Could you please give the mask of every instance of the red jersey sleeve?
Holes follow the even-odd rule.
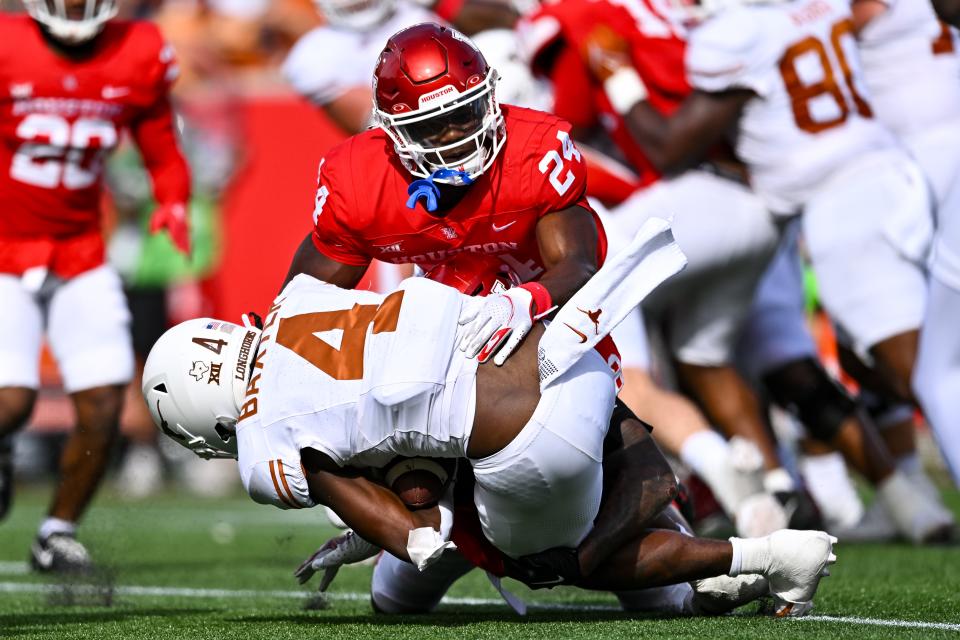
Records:
[[[152,103],[131,122],[130,130],[141,152],[145,166],[151,178],[155,198],[159,204],[173,204],[186,203],[190,196],[190,176],[188,166],[179,148],[169,94],[170,86],[177,77],[179,72],[172,47],[164,41],[158,29],[153,24],[143,23],[140,33],[145,43],[145,55],[147,62],[144,66],[144,73],[152,90]]]
[[[350,203],[355,204],[355,198],[350,197],[351,181],[342,179],[342,170],[341,163],[348,157],[338,152],[344,148],[342,144],[321,160],[318,170],[317,190],[313,214],[314,230],[312,236],[313,244],[318,251],[329,258],[343,264],[355,266],[367,266],[373,259],[361,239],[357,237],[348,223],[351,210]]]
[[[545,114],[545,121],[537,127],[536,135],[531,136],[529,149],[535,156],[532,163],[533,171],[528,191],[536,198],[541,216],[552,212],[559,211],[578,205],[591,210],[586,200],[587,164],[582,152],[577,148],[570,134],[571,124],[565,121]]]

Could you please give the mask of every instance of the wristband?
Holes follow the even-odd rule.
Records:
[[[621,115],[626,115],[634,105],[646,99],[649,95],[646,87],[636,70],[626,66],[619,69],[603,82],[603,87],[606,95],[615,111]]]
[[[534,311],[531,315],[534,320],[540,319],[552,311],[554,307],[550,293],[543,285],[535,282],[531,282],[520,285],[520,287],[528,291],[532,296],[534,307]]]

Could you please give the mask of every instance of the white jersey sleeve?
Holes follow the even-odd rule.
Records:
[[[353,33],[326,27],[319,27],[305,34],[295,45],[288,55],[282,67],[282,72],[285,78],[297,92],[315,104],[322,106],[332,102],[354,86],[369,84],[370,72],[364,75],[362,69],[357,63],[355,54],[359,44],[359,37]]]
[[[690,39],[686,56],[686,64],[690,82],[694,88],[711,93],[735,89],[748,89],[761,96],[767,96],[779,81],[777,62],[786,44],[783,39],[765,31],[777,25],[778,20],[761,20],[753,12],[740,8],[732,8],[716,15],[694,30],[694,34]]]
[[[940,22],[928,0],[884,0],[889,9],[871,20],[859,34],[858,40],[866,83],[877,118],[899,135],[903,136],[948,124],[955,126],[960,118],[960,49],[956,30]]]
[[[361,32],[327,26],[318,27],[304,35],[293,47],[282,67],[283,75],[298,93],[317,105],[322,106],[332,102],[352,88],[361,87],[370,88],[372,75],[380,53],[389,38],[400,29],[422,22],[443,22],[433,14],[410,2],[399,2],[395,13],[382,24],[367,32]]]

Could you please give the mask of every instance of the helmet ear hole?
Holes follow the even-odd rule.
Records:
[[[168,394],[167,389],[165,383],[161,383],[153,387],[153,390],[161,393]]]

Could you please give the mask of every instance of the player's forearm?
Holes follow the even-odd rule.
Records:
[[[674,584],[726,574],[730,569],[732,558],[732,546],[730,542],[692,537],[676,531],[656,529],[644,532],[634,539],[614,550],[610,557],[590,575],[582,579],[577,585],[588,589],[609,590],[634,590]]]
[[[580,566],[584,576],[588,576],[612,554],[651,527],[653,522],[675,496],[677,490],[674,474],[644,426],[636,420],[627,419],[622,422],[625,446],[604,458],[604,500],[591,531],[579,546]]]
[[[328,506],[338,514],[346,524],[365,540],[404,560],[409,560],[407,549],[408,536],[411,530],[424,527],[440,528],[440,516],[437,507],[411,512],[392,491],[363,477],[344,477],[329,472],[312,470],[307,462],[307,478],[312,497],[317,501]]]
[[[282,284],[281,289],[287,285],[294,277],[302,273],[340,287],[349,289],[355,287],[363,277],[367,267],[357,267],[336,262],[319,252],[313,241],[313,234],[309,233],[297,248],[286,276]]]
[[[629,131],[646,156],[658,171],[667,174],[678,172],[696,163],[699,159],[696,148],[685,143],[679,134],[678,128],[672,120],[665,117],[652,107],[649,102],[642,101],[634,104],[624,117]]]
[[[556,264],[549,268],[538,282],[548,290],[554,305],[562,305],[591,278],[597,269],[595,261],[584,257],[572,257]],[[545,310],[537,310],[541,312]]]
[[[186,204],[190,196],[190,174],[188,165],[180,150],[173,122],[173,113],[168,101],[165,99],[131,126],[131,132],[143,158],[144,165],[151,178],[155,200],[161,204]]]

